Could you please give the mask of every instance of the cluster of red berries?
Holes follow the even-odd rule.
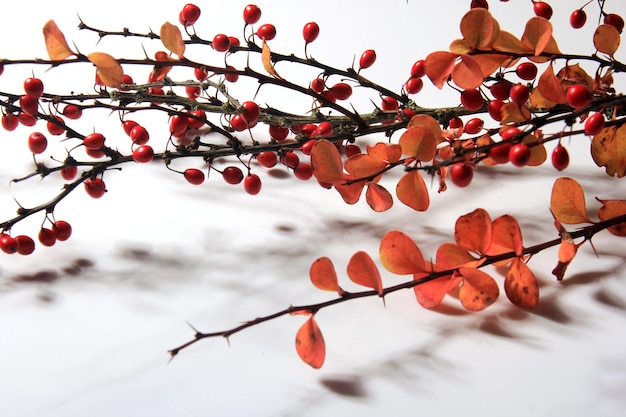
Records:
[[[0,248],[4,253],[11,254],[17,253],[23,255],[28,255],[34,252],[35,248],[35,241],[29,236],[25,235],[11,236],[9,233],[3,232],[0,235]],[[38,239],[41,244],[45,246],[52,246],[58,241],[65,241],[71,236],[72,228],[70,224],[66,221],[58,220],[53,223],[51,228],[41,228],[38,235]]]

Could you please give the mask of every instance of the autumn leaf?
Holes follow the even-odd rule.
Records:
[[[451,270],[462,266],[477,267],[481,265],[484,261],[475,258],[466,250],[454,243],[445,243],[440,245],[436,253],[436,265],[439,270]]]
[[[409,128],[403,133],[399,139],[399,145],[401,146],[403,154],[414,157],[419,160],[425,162],[430,161],[435,157],[437,144],[436,139],[431,129],[423,125]]]
[[[106,86],[120,89],[122,82],[124,73],[122,68],[115,58],[105,53],[95,52],[88,55],[89,61],[93,63],[96,67],[101,80]]]
[[[476,253],[480,255],[485,254],[491,243],[492,237],[492,222],[488,213],[483,209],[479,208],[468,214],[459,217],[455,224],[455,240],[458,245],[467,251]]]
[[[520,258],[515,258],[512,263],[506,275],[504,284],[505,292],[510,301],[515,305],[524,308],[533,308],[537,306],[539,299],[539,288],[535,277],[524,261]]]
[[[325,140],[318,140],[311,149],[311,162],[313,173],[318,181],[329,183],[334,183],[343,179],[343,165],[340,153],[335,145],[329,141]]]
[[[463,89],[473,89],[478,87],[484,82],[482,69],[478,62],[478,60],[471,56],[466,54],[462,54],[460,62],[456,64],[451,74],[453,80],[456,85]]]
[[[392,144],[380,142],[374,145],[366,145],[367,153],[371,157],[376,160],[383,161],[389,163],[394,163],[400,160],[402,153],[401,147],[397,144]]]
[[[427,187],[425,182],[419,171],[416,170],[405,173],[396,186],[396,195],[401,202],[417,211],[425,211],[429,208],[430,201]]]
[[[516,37],[512,34],[508,32],[501,30],[497,39],[493,46],[494,49],[500,52],[503,52],[519,54],[527,54],[534,51],[523,43]]]
[[[494,256],[510,252],[514,252],[518,256],[522,256],[523,246],[523,242],[520,228],[515,218],[509,215],[504,215],[495,219],[492,223],[492,240],[488,250],[487,251],[487,255]],[[511,262],[511,259],[495,262],[495,266],[500,266],[505,265]]]
[[[50,20],[43,26],[43,33],[47,51],[50,60],[62,60],[70,56],[75,54],[69,47],[65,37],[58,27],[54,20]]]
[[[498,23],[485,8],[473,8],[464,15],[460,23],[460,29],[464,40],[470,47],[483,50],[487,50],[491,49],[499,35],[500,28]]]
[[[160,31],[160,37],[162,42],[167,49],[178,56],[179,60],[183,58],[185,50],[185,46],[180,29],[176,25],[166,22],[161,26]]]
[[[594,161],[599,167],[605,166],[607,175],[621,178],[626,175],[626,124],[619,126],[611,126],[604,129],[592,139],[591,150],[591,154]]]
[[[314,286],[322,290],[329,291],[335,291],[341,296],[343,295],[344,291],[340,288],[336,272],[331,260],[326,257],[321,257],[312,263],[309,273],[312,282]]]
[[[369,154],[356,154],[347,159],[345,163],[345,170],[350,174],[356,178],[367,178],[378,175],[386,168],[388,167],[388,163],[377,159],[372,158]]]
[[[336,190],[338,191],[345,203],[350,204],[354,204],[358,202],[360,198],[363,189],[365,185],[365,181],[357,181],[349,183],[348,182],[357,178],[352,176],[351,175],[344,175],[342,180],[337,181],[333,184]]]
[[[553,269],[552,274],[556,276],[557,281],[562,281],[568,266],[576,255],[578,246],[570,239],[563,238],[561,243],[559,247],[558,257],[558,261],[557,266]]]
[[[459,273],[463,278],[459,294],[460,301],[465,309],[472,311],[481,311],[496,301],[499,295],[499,289],[497,284],[493,278],[484,272],[473,268],[463,267],[459,269]]]
[[[566,95],[562,88],[560,80],[555,75],[552,62],[549,64],[539,78],[536,90],[538,90],[544,98],[554,103],[561,104],[566,102]]]
[[[379,271],[371,257],[365,252],[361,251],[354,254],[351,258],[348,264],[347,269],[348,276],[354,283],[374,289],[379,295],[382,295],[383,290],[381,277]]]
[[[385,268],[392,273],[401,275],[408,274],[414,274],[425,271],[425,262],[422,254],[415,242],[407,235],[400,231],[393,230],[385,234],[381,240],[379,252],[379,256],[382,263]]]
[[[595,47],[599,52],[604,53],[612,57],[619,47],[620,43],[620,34],[617,29],[613,26],[608,24],[604,24],[597,27],[593,37],[593,42]]]
[[[300,327],[296,335],[295,343],[297,352],[302,360],[313,368],[318,369],[322,367],[325,359],[325,342],[322,334],[312,314],[309,319]]]
[[[547,19],[536,16],[528,20],[527,24],[526,24],[524,33],[522,37],[522,43],[531,48],[536,56],[540,55],[545,50],[549,43],[552,36],[552,25]]]
[[[370,182],[367,186],[366,195],[366,201],[371,208],[376,212],[383,212],[391,208],[393,204],[393,198],[387,189],[380,185],[375,183]]]
[[[501,109],[502,120],[500,122],[501,125],[525,122],[531,119],[531,114],[529,110],[526,106],[517,104],[518,103],[510,102],[504,104]]]
[[[445,51],[438,51],[429,54],[426,58],[424,66],[426,74],[437,88],[442,89],[455,66],[455,62],[458,57],[458,54]]]
[[[425,126],[429,128],[432,132],[436,140],[437,144],[443,142],[442,129],[438,121],[433,117],[429,115],[423,114],[417,114],[411,118],[407,125],[407,129],[419,126]]]
[[[575,179],[564,177],[560,177],[555,180],[551,194],[551,198],[550,209],[556,219],[562,223],[569,224],[592,223],[587,215],[585,198],[583,190],[579,183]]]
[[[419,284],[414,287],[414,291],[416,299],[421,306],[425,308],[430,309],[437,307],[443,300],[446,294],[453,288],[457,286],[460,280],[457,276],[450,275],[441,277]],[[414,274],[414,280],[419,280],[424,278],[425,274]]]
[[[605,221],[619,216],[626,215],[626,200],[604,200],[596,199],[603,205],[598,211],[598,216],[601,221]],[[617,236],[626,236],[626,222],[611,226],[607,230],[611,233]]]
[[[156,64],[153,69],[151,74],[149,78],[152,82],[157,82],[163,80],[167,75],[172,68],[172,65]],[[166,52],[162,51],[155,52],[155,60],[157,61],[166,63],[174,61]]]
[[[539,131],[535,131],[535,133],[527,135],[522,139],[522,142],[530,145],[532,142],[533,146],[529,146],[531,153],[530,157],[526,165],[529,166],[540,166],[546,161],[547,157],[547,151],[543,142],[536,135],[540,136]]]
[[[279,79],[284,79],[276,72],[274,65],[271,60],[271,51],[268,45],[263,38],[262,45],[262,62],[265,69],[269,74]]]

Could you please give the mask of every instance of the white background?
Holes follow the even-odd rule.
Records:
[[[168,364],[167,350],[193,337],[186,321],[202,331],[222,330],[291,305],[324,301],[334,296],[314,289],[308,279],[309,264],[319,256],[331,256],[345,288],[354,290],[343,271],[351,254],[362,249],[376,257],[379,240],[387,230],[400,229],[411,235],[427,257],[433,256],[439,244],[452,240],[455,218],[482,206],[494,217],[508,212],[519,220],[527,247],[556,237],[548,209],[551,184],[558,175],[576,177],[585,190],[591,217],[600,205],[592,198],[625,199],[624,181],[608,177],[590,161],[588,138],[578,137],[566,142],[572,155],[572,166],[563,175],[551,167],[479,169],[470,187],[462,190],[453,187],[439,196],[433,188],[431,210],[420,214],[398,204],[389,212],[375,215],[363,201],[354,206],[345,206],[335,191],[260,171],[265,188],[254,198],[214,176],[197,188],[158,164],[126,167],[105,177],[109,191],[101,200],[93,200],[79,190],[60,204],[54,214],[74,225],[73,238],[50,249],[40,248],[30,257],[0,255],[0,416],[224,416],[393,415],[622,416],[626,378],[624,339],[626,300],[623,239],[602,235],[593,240],[600,256],[596,258],[588,244],[582,247],[561,285],[549,274],[556,263],[556,248],[535,256],[529,263],[541,283],[540,307],[529,312],[511,306],[503,295],[497,304],[481,313],[466,313],[453,298],[437,311],[422,310],[410,291],[386,297],[386,309],[378,299],[350,302],[321,311],[316,317],[328,344],[325,367],[317,372],[300,361],[292,344],[303,317],[285,317],[232,336],[230,346],[221,339],[201,341]],[[279,36],[269,44],[276,52],[303,54],[302,27],[308,21],[318,21],[322,33],[308,51],[319,60],[344,69],[367,48],[376,49],[379,59],[364,75],[397,91],[414,61],[435,50],[444,50],[459,35],[458,24],[470,1],[435,2],[392,0],[300,3],[277,1],[257,3],[263,10],[262,22],[276,23]],[[176,22],[184,2],[122,2],[116,0],[90,4],[79,1],[14,3],[0,17],[2,40],[0,56],[11,58],[47,57],[40,28],[51,17],[82,52],[105,51],[120,57],[138,57],[164,48],[157,42],[105,38],[96,46],[96,35],[76,30],[79,15],[88,24],[111,30],[156,31],[164,21]],[[38,204],[56,193],[63,182],[52,177],[8,186],[9,179],[28,173],[33,165],[25,143],[31,128],[20,127],[13,133],[0,132],[0,211],[3,219],[13,215],[16,199],[25,206]],[[87,64],[46,70],[43,66],[8,66],[0,79],[0,91],[20,93],[22,80],[33,73],[43,79],[48,93],[91,91],[94,69]],[[567,26],[568,14],[584,2],[553,1],[555,36],[563,52],[592,53],[591,35],[598,16],[593,3],[586,7],[590,16],[586,28],[576,32]],[[197,33],[207,39],[220,32],[241,37],[243,1],[203,4]],[[533,9],[528,1],[503,3],[492,1],[491,9],[503,28],[519,36]],[[116,115],[87,111],[75,128],[82,132],[101,131],[114,143],[126,143]],[[309,102],[270,88],[262,89],[256,100],[296,112],[307,111]],[[422,106],[457,105],[457,95],[440,93],[428,83],[415,100]],[[167,141],[166,121],[147,114],[134,117],[149,127],[155,148]],[[277,71],[304,85],[317,74],[278,64]],[[34,233],[44,219],[36,216],[14,227],[13,234]],[[189,48],[192,58],[219,65],[222,54]],[[42,270],[59,277],[50,284],[17,282]],[[243,101],[253,98],[255,83],[232,85],[233,94]],[[369,111],[367,96],[357,89],[358,110]],[[607,8],[626,17],[624,4],[608,0]],[[139,82],[146,78],[146,69],[124,68]],[[63,270],[88,261],[92,265],[71,276]],[[405,278],[384,274],[387,286]],[[236,56],[229,63],[242,65],[246,57]],[[199,162],[187,161],[180,167],[199,166]],[[616,57],[624,62],[623,46]],[[262,68],[254,56],[250,65]],[[618,92],[625,88],[618,75]]]

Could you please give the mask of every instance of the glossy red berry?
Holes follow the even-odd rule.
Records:
[[[179,19],[180,23],[186,26],[194,25],[200,17],[201,11],[199,7],[190,3],[185,5],[179,15]]]
[[[105,141],[105,137],[102,134],[98,133],[94,133],[87,135],[83,140],[83,142],[84,146],[88,149],[97,150],[101,149],[104,145]]]
[[[490,148],[488,153],[489,157],[497,163],[502,164],[509,162],[509,155],[511,147],[512,146],[510,142],[506,142],[499,144]]]
[[[478,89],[470,89],[462,91],[460,99],[463,106],[467,109],[471,111],[478,110],[483,106],[484,102],[482,95]]]
[[[188,127],[191,129],[197,129],[195,130],[202,128],[205,124],[207,119],[206,118],[206,112],[201,109],[197,109],[191,112],[191,116],[195,116],[193,117],[188,117]]]
[[[534,80],[538,73],[538,68],[534,63],[530,62],[524,62],[519,64],[516,68],[516,73],[518,77],[524,80]]]
[[[243,118],[241,115],[233,115],[230,120],[230,124],[232,129],[235,131],[239,132],[244,131],[248,128],[248,124]]]
[[[274,39],[276,35],[276,29],[274,25],[272,24],[263,24],[257,29],[256,34],[258,37],[267,41]]]
[[[584,129],[586,135],[595,136],[603,130],[605,123],[605,119],[603,114],[599,113],[593,113],[585,120]]]
[[[143,126],[137,125],[131,130],[129,135],[133,143],[137,145],[145,145],[149,140],[149,134],[147,130]]]
[[[22,108],[23,112],[29,115],[34,116],[38,113],[38,100],[28,95],[22,95],[19,100],[20,107]]]
[[[571,26],[576,29],[582,28],[585,25],[587,18],[586,12],[582,9],[577,9],[572,12],[569,19],[570,23]]]
[[[261,191],[262,185],[260,178],[255,174],[252,173],[245,177],[244,182],[244,189],[248,194],[252,195],[256,195]]]
[[[123,129],[126,134],[130,136],[130,132],[131,132],[133,128],[139,125],[136,121],[130,120],[125,120],[122,124]]]
[[[282,163],[288,167],[294,169],[299,165],[300,161],[298,155],[291,151],[288,151],[281,155],[279,159],[281,163]]]
[[[611,13],[607,14],[604,18],[604,23],[615,27],[618,31],[621,34],[624,28],[625,23],[623,18],[617,14]]]
[[[255,5],[254,4],[250,4],[244,8],[243,14],[243,18],[245,22],[247,25],[251,25],[256,23],[260,20],[261,16],[261,9]]]
[[[332,94],[337,100],[345,100],[349,98],[352,94],[352,88],[348,83],[340,82],[333,85],[329,90]]]
[[[42,96],[44,88],[43,82],[37,78],[29,77],[24,82],[24,90],[27,95],[35,99],[39,99]]]
[[[553,150],[551,157],[551,161],[554,168],[560,171],[565,169],[569,164],[570,159],[567,149],[560,144],[558,144]]]
[[[224,52],[229,50],[230,46],[230,40],[228,36],[224,34],[218,34],[213,38],[212,45],[213,49],[219,52]]]
[[[75,120],[80,118],[82,115],[82,109],[75,105],[68,105],[63,108],[62,114],[69,119]]]
[[[455,117],[451,119],[450,120],[448,124],[448,125],[450,129],[459,129],[463,127],[463,121],[459,117]]]
[[[359,69],[365,69],[370,67],[375,63],[376,59],[376,52],[371,49],[364,51],[360,58],[359,63]]]
[[[95,199],[102,197],[106,192],[106,186],[104,182],[101,178],[97,177],[95,178],[87,178],[84,182],[84,187],[88,195]]]
[[[271,138],[279,142],[284,141],[287,137],[289,133],[289,128],[278,125],[270,125],[269,127],[269,131]]]
[[[224,76],[225,80],[232,83],[237,82],[239,78],[239,74],[235,73],[225,73]],[[230,70],[234,70],[236,69],[232,66],[227,64],[226,69]]]
[[[552,8],[548,3],[541,1],[535,1],[533,7],[535,15],[549,20],[552,16],[553,12]]]
[[[395,98],[386,96],[382,98],[381,106],[382,110],[387,111],[394,111],[398,110],[399,106],[398,102]]]
[[[309,163],[301,163],[295,168],[294,173],[295,177],[299,179],[304,181],[308,180],[313,176],[313,172],[312,167]]]
[[[488,3],[487,0],[472,0],[470,6],[470,8],[480,8],[489,9]]]
[[[423,81],[421,78],[411,77],[410,79],[406,81],[405,86],[405,88],[408,94],[416,94],[420,92],[422,90],[423,86]]]
[[[507,100],[510,96],[511,84],[507,81],[501,80],[496,82],[489,87],[490,92],[496,100]]]
[[[103,158],[103,157],[107,155],[100,149],[93,149],[85,148],[85,151],[87,155],[95,159]]]
[[[37,122],[37,118],[33,116],[23,112],[22,112],[17,115],[18,122],[23,125],[26,126],[30,127],[34,126]]]
[[[333,133],[333,127],[331,123],[326,121],[324,121],[319,124],[316,130],[315,135],[315,136],[326,137],[331,136]]]
[[[69,166],[62,169],[61,169],[60,173],[63,179],[67,181],[71,181],[72,180],[76,177],[78,170],[77,166]]]
[[[57,220],[52,227],[52,231],[54,232],[55,236],[58,241],[65,241],[69,239],[72,233],[72,229],[71,225],[67,222],[62,220]]]
[[[312,42],[318,37],[320,29],[318,24],[315,22],[308,22],[303,28],[303,37],[306,43],[310,43]]]
[[[530,92],[527,86],[523,84],[516,84],[511,87],[510,93],[510,97],[511,101],[521,106],[523,106],[528,100],[530,96]]]
[[[205,175],[204,172],[198,169],[193,168],[189,168],[185,170],[183,174],[185,179],[191,184],[195,185],[199,185],[203,183],[205,179]]]
[[[189,123],[187,117],[182,115],[178,115],[171,116],[169,127],[170,133],[175,134],[181,135],[185,133],[188,128]]]
[[[269,151],[265,151],[260,153],[257,155],[257,160],[259,164],[267,168],[271,168],[275,166],[278,160],[276,153]]]
[[[54,117],[55,122],[51,121],[47,121],[47,129],[50,134],[53,135],[57,136],[63,134],[65,131],[65,123],[63,119],[61,117],[57,116],[52,116],[53,119]]]
[[[38,132],[34,132],[29,135],[28,142],[28,146],[31,152],[35,154],[41,154],[46,150],[47,146],[47,139],[42,133]]]
[[[415,62],[411,68],[410,75],[411,73],[411,78],[420,78],[424,76],[425,74],[425,60],[419,60]]]
[[[19,123],[18,117],[12,114],[8,113],[2,116],[1,122],[4,129],[8,131],[12,131],[16,129]]]
[[[491,100],[488,104],[488,112],[492,119],[496,121],[501,121],[503,117],[502,114],[502,107],[504,106],[504,102],[501,100]]]
[[[316,78],[311,82],[310,87],[313,91],[319,94],[320,93],[325,90],[325,83],[324,79],[320,78]]]
[[[230,184],[239,184],[243,180],[244,176],[242,171],[239,167],[233,166],[229,166],[223,170],[222,175],[225,181]]]
[[[566,94],[566,98],[569,105],[575,108],[581,108],[586,106],[590,103],[592,98],[590,90],[585,86],[581,84],[576,84],[569,87]]]
[[[260,109],[258,105],[254,102],[250,101],[245,101],[241,106],[241,116],[248,124],[255,123],[258,119],[260,115]]]
[[[483,128],[484,124],[483,120],[479,118],[471,118],[465,125],[465,130],[464,128],[465,133],[472,134],[476,134],[480,132]]]
[[[192,100],[198,99],[197,98],[202,94],[202,90],[200,86],[194,86],[190,85],[185,87],[186,96]]]
[[[531,156],[531,152],[529,147],[523,143],[518,143],[511,146],[509,153],[509,159],[512,164],[518,167],[522,167],[526,165],[529,161]]]
[[[195,78],[199,81],[203,81],[207,79],[208,77],[208,71],[204,68],[194,68],[194,74]]]
[[[18,246],[17,240],[13,237],[6,233],[2,233],[0,236],[0,249],[4,252],[8,254],[13,254],[17,252]]]
[[[450,179],[456,186],[460,187],[464,187],[468,186],[471,182],[473,178],[473,170],[470,164],[466,162],[458,162],[450,165]]]
[[[137,162],[142,163],[146,163],[151,162],[154,158],[154,151],[152,147],[148,145],[142,145],[133,150],[133,159]]]
[[[17,253],[23,255],[29,255],[33,253],[35,249],[35,244],[34,240],[30,237],[26,235],[19,235],[15,237],[17,244]]]
[[[41,244],[48,247],[53,246],[56,242],[56,236],[54,232],[50,229],[46,228],[41,228],[38,234],[38,239]]]

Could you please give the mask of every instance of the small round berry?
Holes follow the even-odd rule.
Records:
[[[463,127],[463,121],[459,117],[455,117],[451,119],[450,120],[448,124],[448,125],[450,129],[459,129]]]
[[[43,83],[40,79],[31,77],[24,80],[24,90],[27,95],[35,99],[39,99],[42,96],[44,88]]]
[[[484,102],[482,95],[478,89],[470,89],[462,91],[460,99],[463,106],[467,109],[471,111],[478,110],[483,106]]]
[[[17,252],[18,244],[17,245],[17,240],[13,237],[6,233],[2,233],[1,235],[0,233],[0,249],[4,252],[8,254],[13,254]]]
[[[179,15],[179,19],[180,23],[186,26],[194,25],[200,17],[201,11],[199,7],[190,3],[185,5]]]
[[[130,120],[125,120],[122,125],[123,129],[126,134],[130,136],[130,132],[131,132],[133,128],[139,125],[136,121]]]
[[[84,186],[87,193],[90,197],[95,198],[101,198],[106,192],[106,186],[104,182],[101,178],[98,177],[94,178],[87,178],[84,182]]]
[[[15,237],[17,244],[17,253],[21,255],[29,255],[33,253],[35,249],[35,244],[34,240],[30,237],[25,235],[19,235]]]
[[[22,108],[23,112],[29,115],[34,116],[38,113],[38,100],[28,95],[22,95],[19,100],[20,107]]]
[[[521,167],[526,166],[529,161],[531,156],[531,152],[529,147],[523,143],[518,143],[511,146],[509,153],[509,159],[514,166]]]
[[[310,164],[306,163],[301,163],[296,167],[294,171],[294,175],[299,179],[304,181],[308,180],[313,176],[313,172],[312,167]]]
[[[411,68],[410,75],[411,73],[411,78],[420,78],[424,76],[425,74],[425,60],[422,59],[415,62]]]
[[[607,14],[604,18],[604,23],[615,27],[618,31],[621,34],[624,28],[625,23],[623,18],[617,14],[611,13]]]
[[[52,231],[53,231],[57,240],[61,241],[65,241],[69,239],[72,233],[72,229],[71,225],[67,222],[62,220],[57,220],[52,227]]]
[[[511,101],[521,106],[523,106],[528,100],[530,96],[530,92],[527,86],[523,84],[516,84],[511,87],[510,94]]]
[[[499,164],[504,164],[509,162],[509,157],[511,146],[512,146],[510,142],[504,142],[489,149],[488,154],[490,158],[494,161]]]
[[[226,73],[225,72],[224,77],[226,80],[227,81],[233,83],[237,82],[239,78],[239,74],[235,73]],[[234,66],[228,65],[227,64],[226,69],[231,70],[235,70]]]
[[[47,121],[47,129],[50,134],[53,135],[57,136],[63,134],[65,131],[65,123],[63,119],[61,117],[57,116],[51,116],[54,118],[55,122],[51,121],[52,120]]]
[[[325,83],[324,79],[318,77],[311,82],[310,87],[313,91],[319,94],[320,93],[325,90]]]
[[[548,3],[541,1],[535,1],[533,7],[535,15],[549,20],[552,16],[553,12],[552,8]]]
[[[18,122],[21,124],[25,126],[31,127],[35,125],[37,122],[37,118],[32,115],[30,115],[24,112],[22,112],[17,115]]]
[[[469,134],[476,134],[480,132],[483,128],[484,124],[483,120],[479,118],[471,118],[465,125],[465,132]]]
[[[195,68],[194,70],[194,74],[195,78],[199,81],[203,81],[207,79],[208,77],[208,71],[204,68]]]
[[[270,24],[263,24],[257,29],[256,34],[259,38],[269,41],[275,38],[276,34],[276,29],[274,25]]]
[[[28,142],[28,146],[31,152],[35,154],[41,154],[46,150],[47,146],[47,139],[42,133],[38,132],[34,132],[29,135]]]
[[[333,133],[333,127],[331,123],[326,121],[324,121],[319,124],[314,135],[314,136],[327,137],[332,135]]]
[[[202,94],[202,90],[200,86],[196,86],[190,85],[185,87],[185,91],[188,98],[192,100],[194,100],[198,98]]]
[[[551,157],[551,161],[554,168],[560,171],[565,169],[569,164],[570,159],[569,154],[566,148],[559,143],[553,150]]]
[[[592,98],[590,90],[585,86],[581,84],[576,84],[569,87],[566,94],[566,98],[569,105],[575,108],[581,108],[587,106],[591,102]]]
[[[382,98],[381,106],[382,110],[387,111],[394,111],[398,110],[399,106],[398,102],[395,98],[386,96]]]
[[[376,53],[374,50],[370,49],[363,52],[359,61],[359,67],[360,69],[364,69],[368,68],[372,66],[376,60]]]
[[[88,149],[94,150],[98,150],[102,148],[103,147],[105,142],[105,138],[102,134],[98,133],[94,133],[87,135],[83,140],[83,145]]]
[[[599,113],[593,113],[585,120],[584,129],[586,135],[592,136],[596,135],[602,131],[604,127],[605,123],[605,119],[603,114]]]
[[[133,143],[137,145],[145,145],[149,140],[149,134],[147,130],[142,125],[137,125],[131,130],[129,135]]]
[[[12,131],[16,129],[19,123],[18,117],[12,114],[8,113],[2,116],[2,118],[1,122],[4,129],[8,131]]]
[[[406,81],[405,86],[404,86],[408,94],[416,94],[420,92],[422,90],[423,86],[423,80],[420,78],[415,77],[411,77],[410,79]]]
[[[248,123],[243,119],[242,115],[233,115],[230,120],[230,124],[232,129],[235,131],[239,132],[244,131],[248,128]]]
[[[200,109],[196,109],[190,113],[192,117],[188,117],[188,125],[190,129],[201,129],[206,123],[206,113],[204,110]]]
[[[75,105],[70,105],[72,104],[65,106],[63,109],[62,114],[69,119],[75,120],[79,119],[82,115],[82,109]]]
[[[496,121],[501,121],[503,117],[502,114],[502,107],[504,106],[504,102],[501,100],[491,100],[488,104],[488,112],[492,119]]]
[[[45,228],[41,228],[38,234],[38,239],[41,244],[48,247],[53,246],[56,242],[57,239],[55,234],[51,229]]]
[[[348,83],[340,82],[333,85],[329,90],[332,94],[337,100],[345,100],[349,98],[352,94],[352,88]]]
[[[151,162],[154,158],[154,151],[152,147],[148,145],[142,145],[133,150],[133,159],[137,162],[142,163],[146,163]]]
[[[318,37],[320,29],[318,24],[315,22],[308,22],[303,28],[303,36],[306,43],[310,43],[314,41]]]
[[[511,85],[508,81],[500,80],[491,85],[489,89],[494,98],[500,100],[507,100],[510,96]]]
[[[170,128],[170,133],[175,134],[181,135],[185,133],[188,128],[188,118],[185,116],[176,114],[170,119],[169,130]]]
[[[69,181],[73,180],[76,176],[78,171],[78,167],[74,165],[70,166],[68,166],[62,169],[61,169],[60,173],[63,179],[67,181]]]
[[[471,182],[473,177],[473,170],[470,164],[466,162],[458,162],[453,164],[450,168],[450,179],[456,186],[460,187],[464,187],[468,186]]]
[[[470,6],[470,8],[483,8],[488,10],[489,8],[487,0],[472,0]]]
[[[254,4],[250,4],[244,8],[243,15],[244,20],[247,25],[251,25],[256,23],[260,20],[261,16],[261,9],[255,5]]]
[[[294,169],[299,165],[300,161],[298,155],[291,151],[287,151],[279,158],[280,162],[287,166],[288,167]]]
[[[538,70],[537,66],[531,62],[524,62],[519,64],[516,68],[516,73],[518,77],[524,80],[533,80],[537,76]]]
[[[204,172],[198,169],[193,168],[189,168],[185,170],[183,174],[185,179],[191,184],[195,185],[199,185],[203,183],[205,179],[205,175]]]
[[[245,177],[244,182],[244,189],[248,194],[252,195],[256,195],[261,191],[262,185],[260,178],[255,174],[252,173]]]
[[[571,26],[576,29],[582,28],[585,25],[587,18],[586,12],[582,9],[578,9],[576,10],[575,10],[571,13],[569,21]]]
[[[243,180],[244,176],[242,171],[239,167],[233,166],[229,166],[223,170],[222,175],[225,181],[230,184],[239,184]]]
[[[213,49],[219,52],[224,52],[229,50],[230,46],[230,40],[228,36],[224,34],[218,34],[213,38],[212,45]]]
[[[278,125],[270,125],[269,128],[270,137],[278,142],[284,141],[287,137],[289,133],[289,128]]]
[[[264,152],[259,153],[256,158],[259,164],[267,168],[271,168],[275,166],[278,160],[277,156],[275,152],[268,151],[264,151]]]
[[[241,115],[244,120],[249,124],[255,123],[258,119],[260,115],[260,108],[255,102],[251,101],[245,101],[241,106]]]

